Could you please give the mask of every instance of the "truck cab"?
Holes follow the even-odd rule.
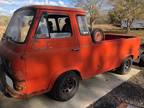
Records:
[[[53,98],[57,100],[64,101],[68,100],[72,98],[76,92],[78,88],[80,80],[88,79],[100,73],[103,73],[115,69],[119,69],[120,73],[125,74],[129,71],[133,60],[138,58],[139,54],[140,43],[140,39],[135,36],[131,37],[112,34],[104,34],[98,30],[91,32],[89,30],[86,18],[86,13],[84,10],[71,8],[52,6],[41,6],[35,5],[21,8],[16,11],[13,16],[2,39],[0,46],[1,65],[1,69],[3,73],[3,77],[4,91],[8,93],[12,96],[18,98],[50,92]]]

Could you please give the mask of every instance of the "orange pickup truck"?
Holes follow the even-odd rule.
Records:
[[[125,74],[129,72],[133,61],[139,57],[140,51],[140,38],[135,36],[128,36],[112,34],[104,34],[101,30],[97,29],[91,31],[89,30],[86,18],[86,12],[80,9],[68,8],[64,7],[48,6],[41,6],[35,5],[18,9],[14,14],[9,24],[0,44],[0,51],[1,79],[3,86],[3,92],[8,95],[14,97],[18,98],[22,98],[30,96],[44,93],[49,92],[50,96],[55,99],[61,101],[65,101],[71,99],[77,91],[79,85],[79,81],[91,78],[98,74],[113,70],[117,73],[121,74]]]

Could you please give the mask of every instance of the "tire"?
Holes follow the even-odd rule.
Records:
[[[94,43],[99,42],[103,40],[104,40],[104,32],[100,29],[94,29],[91,33],[92,39]]]
[[[1,63],[0,68],[0,87],[2,92],[5,92],[6,84],[6,80],[4,71],[3,66]]]
[[[124,75],[129,73],[131,69],[133,61],[134,60],[130,57],[128,57],[128,58],[124,60],[124,61],[121,65],[116,71],[117,74]]]
[[[143,53],[140,57],[139,67],[140,65],[140,67],[144,67],[144,55]]]
[[[71,99],[75,94],[77,91],[79,87],[79,83],[80,77],[74,72],[68,72],[66,73],[65,73],[59,77],[56,81],[52,90],[50,93],[51,98],[52,98],[58,101],[67,101]]]

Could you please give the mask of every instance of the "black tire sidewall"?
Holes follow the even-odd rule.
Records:
[[[131,57],[130,57],[126,59],[125,60],[122,65],[121,67],[120,74],[124,75],[125,74],[129,73],[131,69],[133,61]],[[125,66],[127,61],[130,61],[130,65],[128,69],[125,69]]]
[[[144,55],[143,53],[140,57],[140,60],[139,65],[142,67],[144,67]]]
[[[80,78],[79,77],[76,73],[72,72],[67,72],[69,73],[66,73],[60,76],[55,83],[54,88],[53,87],[51,97],[56,100],[61,101],[65,101],[69,100],[74,96],[77,91],[79,86],[79,82]],[[75,78],[76,82],[76,85],[75,88],[72,90],[73,91],[67,94],[62,94],[61,91],[61,87],[65,80],[67,80],[67,78],[70,78],[71,77]]]

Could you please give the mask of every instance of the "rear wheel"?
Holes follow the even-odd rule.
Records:
[[[140,59],[139,66],[144,67],[144,55],[143,53],[140,57]]]
[[[130,72],[132,65],[133,60],[131,59],[133,58],[129,57],[128,58],[124,60],[124,61],[121,65],[116,71],[116,73],[123,75],[128,74]]]
[[[68,72],[64,74],[59,77],[56,82],[51,92],[50,91],[50,96],[54,99],[60,101],[66,101],[72,98],[75,94],[78,89],[79,85],[79,81],[80,79],[78,75],[74,72]]]

